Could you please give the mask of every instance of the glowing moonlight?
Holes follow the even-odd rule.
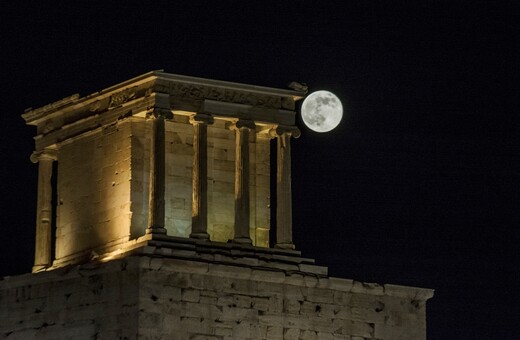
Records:
[[[343,113],[343,108],[341,102],[337,96],[328,91],[321,90],[314,92],[307,96],[302,105],[301,111],[303,122],[304,120],[305,125],[314,131],[319,132],[328,132],[335,128],[341,121]]]

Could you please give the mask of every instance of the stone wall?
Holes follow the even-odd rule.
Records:
[[[193,144],[193,128],[187,116],[175,116],[173,120],[165,123],[166,135],[165,151],[166,155],[166,185],[165,226],[169,236],[188,237],[191,231]],[[225,242],[233,238],[234,226],[235,146],[235,133],[228,128],[230,123],[223,120],[216,120],[208,128],[208,231],[212,240]],[[269,247],[270,212],[269,207],[270,191],[269,174],[270,140],[266,135],[250,134],[250,197],[251,225],[250,235],[255,245]],[[132,118],[132,236],[137,237],[143,234],[147,224],[149,180],[150,125],[144,119]]]
[[[127,121],[122,123],[110,125],[91,133],[81,136],[62,144],[58,151],[58,165],[56,257],[58,261],[67,260],[67,257],[75,257],[80,252],[122,243],[129,239],[129,230],[131,222],[130,200],[131,156],[131,122]]]
[[[80,261],[116,248],[127,241],[144,235],[148,224],[150,149],[151,126],[149,121],[141,117],[132,117],[83,135],[68,140],[60,145],[58,152],[58,188],[56,258],[55,265]],[[193,138],[193,127],[186,116],[176,116],[173,121],[166,122],[166,165],[165,226],[169,236],[188,237],[191,231]],[[229,122],[217,119],[208,129],[208,231],[212,240],[225,242],[233,238],[234,226],[235,133],[229,129]],[[269,247],[270,216],[269,147],[270,140],[267,135],[251,134],[250,139],[250,235],[254,245]]]
[[[115,262],[99,268],[78,267],[18,276],[0,281],[0,339],[68,339],[113,339],[136,339],[138,314],[138,288],[139,274],[137,270],[122,271],[121,264]]]
[[[92,264],[0,280],[0,337],[8,339],[205,339],[278,339],[418,340],[426,339],[425,302],[432,294],[431,290],[390,285],[367,284],[349,280],[308,275],[303,273],[289,275],[285,272],[165,258],[129,257],[125,259],[97,265]]]

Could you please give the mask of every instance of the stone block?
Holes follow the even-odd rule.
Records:
[[[334,340],[334,335],[332,333],[326,332],[317,332],[317,339],[322,340]]]
[[[317,275],[327,275],[328,273],[328,267],[322,266],[311,265],[303,264],[299,264],[298,266],[300,271]]]
[[[279,271],[274,271],[258,270],[254,269],[252,270],[251,279],[254,280],[263,281],[275,283],[280,283],[285,281],[285,275],[283,272]]]
[[[336,319],[351,320],[352,318],[351,309],[352,308],[346,305],[339,305],[335,311],[334,318]]]
[[[283,308],[284,312],[292,314],[299,314],[300,312],[300,301],[294,298],[285,298],[283,302],[284,307]]]
[[[233,303],[236,307],[243,308],[251,308],[252,304],[252,300],[250,296],[242,295],[235,295],[233,298]]]
[[[379,312],[373,309],[370,309],[353,307],[351,309],[351,316],[352,320],[362,321],[366,322],[375,323],[384,323],[385,321],[386,315],[380,311]]]
[[[146,312],[140,312],[139,315],[139,327],[145,328],[162,329],[164,316],[162,313]]]
[[[403,298],[412,298],[418,301],[425,301],[433,297],[433,290],[429,289],[423,289],[412,287],[401,286],[397,285],[385,284],[384,287],[386,295],[393,296]]]
[[[186,288],[184,289],[182,289],[182,301],[191,302],[199,302],[200,298],[200,292],[199,290]]]
[[[163,278],[164,285],[170,285],[174,287],[182,288],[186,288],[191,287],[191,275],[190,273],[178,272],[170,272]]]
[[[367,338],[374,336],[374,324],[360,321],[352,321],[351,324],[350,332],[352,335],[356,335],[361,336]]]
[[[251,324],[247,322],[241,321],[237,321],[235,325],[233,327],[233,331],[232,335],[234,339],[249,339],[251,336]]]
[[[323,316],[309,316],[307,326],[302,329],[307,329],[315,331],[324,332],[330,331],[333,325],[333,319]]]
[[[269,306],[269,299],[267,298],[257,297],[253,297],[251,300],[251,307],[257,310],[262,311],[264,312],[268,310]]]
[[[270,313],[268,314],[260,314],[258,317],[260,324],[268,326],[268,335],[269,333],[269,329],[273,327],[274,327],[273,331],[283,330],[284,320],[284,316],[280,313]]]
[[[317,286],[319,282],[318,278],[317,278],[313,276],[304,276],[304,283],[306,287],[312,288]]]
[[[222,313],[220,317],[219,316],[219,321],[227,321],[238,322],[249,321],[253,322],[253,321],[257,322],[259,318],[258,311],[248,308],[240,308],[232,306],[233,307],[222,306]]]
[[[283,339],[286,340],[299,340],[300,338],[300,329],[292,328],[284,328]]]
[[[311,302],[326,303],[334,303],[334,291],[328,289],[314,288],[310,289],[308,288],[303,291],[305,296],[305,299]]]
[[[217,324],[215,327],[215,335],[219,337],[223,338],[232,338],[233,336],[233,329],[232,325],[222,324]]]
[[[216,306],[218,301],[217,297],[213,297],[205,296],[201,295],[205,292],[201,292],[201,294],[199,302],[200,304],[207,305]]]
[[[161,288],[160,297],[169,301],[181,301],[182,297],[181,288],[167,285],[162,285]]]
[[[340,278],[330,277],[326,280],[328,288],[333,289],[339,291],[350,292],[352,289],[354,281],[352,280]]]
[[[205,304],[199,303],[201,302],[196,303],[186,302],[184,307],[185,309],[185,315],[189,317],[196,317],[213,320],[220,319],[223,313],[221,309],[214,305]]]
[[[268,339],[266,338],[267,334],[267,329],[268,327],[264,325],[261,325],[256,323],[254,324],[250,324],[250,333],[251,339]]]
[[[357,293],[375,295],[383,295],[385,290],[384,286],[380,285],[376,283],[366,283],[357,281],[353,281],[353,285],[351,290],[353,293]]]
[[[304,293],[303,295],[301,286],[291,285],[285,285],[283,291],[284,297],[294,299],[298,301],[304,301]],[[301,276],[297,275],[290,275],[292,276],[288,276],[286,282],[291,282],[290,278],[293,278],[292,282],[296,281],[301,283],[300,278],[301,280]]]
[[[239,267],[223,265],[215,264],[209,264],[209,274],[215,275],[219,276],[232,277],[239,279],[249,279],[251,276],[251,269],[246,267]]]
[[[387,324],[391,326],[403,327],[407,327],[412,326],[419,328],[426,328],[426,321],[424,315],[421,313],[409,313],[405,311],[402,312],[398,311],[388,311],[388,319]]]
[[[283,312],[283,298],[279,295],[274,295],[269,298],[269,304],[268,311],[272,313],[279,313]]]
[[[216,305],[221,306],[233,307],[234,303],[234,297],[231,295],[225,295],[227,296],[222,296],[218,297]]]
[[[282,339],[283,337],[283,327],[279,326],[269,326],[267,327],[267,331],[266,338],[269,339]]]
[[[186,314],[186,306],[185,302],[184,304],[178,301],[171,301],[167,300],[162,302],[162,310],[165,315],[170,315],[174,317],[178,317],[185,316]]]
[[[382,297],[366,294],[352,294],[349,301],[349,305],[352,307],[369,309],[376,310],[382,310],[384,307],[384,303],[382,303]]]
[[[318,340],[318,337],[317,332],[309,330],[303,330],[301,334],[301,340]]]
[[[196,317],[189,317],[181,316],[180,321],[180,329],[185,329],[188,333],[195,334],[212,334],[213,330],[213,324],[211,320],[203,319]]]

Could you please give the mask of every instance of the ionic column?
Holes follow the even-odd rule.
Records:
[[[35,259],[32,271],[33,273],[51,266],[52,260],[51,240],[52,214],[52,186],[51,182],[53,169],[53,161],[57,159],[56,150],[45,150],[31,155],[31,161],[39,163],[38,174],[37,218],[36,225]]]
[[[150,152],[150,179],[149,202],[149,216],[148,227],[146,231],[147,234],[166,234],[166,230],[164,226],[165,216],[165,119],[171,119],[173,116],[170,110],[155,109],[150,115],[152,119],[151,149]]]
[[[253,121],[242,120],[238,120],[231,128],[235,130],[236,139],[235,180],[235,220],[234,237],[233,242],[238,243],[249,244],[253,243],[250,237],[250,218],[249,177],[250,173],[249,158],[249,138],[250,130],[255,130],[255,125]]]
[[[270,131],[271,136],[277,138],[277,199],[276,216],[277,220],[276,231],[276,240],[275,247],[285,249],[295,249],[292,238],[292,201],[291,178],[291,155],[290,140],[291,136],[297,138],[300,136],[300,131],[295,127],[290,127],[278,126],[277,128]]]
[[[207,126],[213,122],[212,116],[204,114],[196,114],[189,120],[194,127],[194,133],[193,146],[194,150],[192,176],[192,231],[189,237],[203,239],[209,239],[209,235],[207,232],[207,216],[208,210],[207,206],[208,202],[207,195]]]

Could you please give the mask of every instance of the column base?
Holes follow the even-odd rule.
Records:
[[[245,237],[237,237],[232,240],[233,243],[244,244],[252,244],[252,242],[251,238]]]
[[[47,265],[34,265],[32,268],[32,273],[34,273],[46,270],[49,266]]]
[[[286,249],[293,250],[295,249],[295,245],[291,243],[278,243],[276,244],[275,244],[274,248],[282,249]]]
[[[199,233],[192,233],[188,236],[191,238],[199,239],[204,240],[209,240],[209,234],[207,233],[201,232]]]
[[[166,234],[166,229],[163,227],[157,227],[153,226],[146,229],[146,234]]]

